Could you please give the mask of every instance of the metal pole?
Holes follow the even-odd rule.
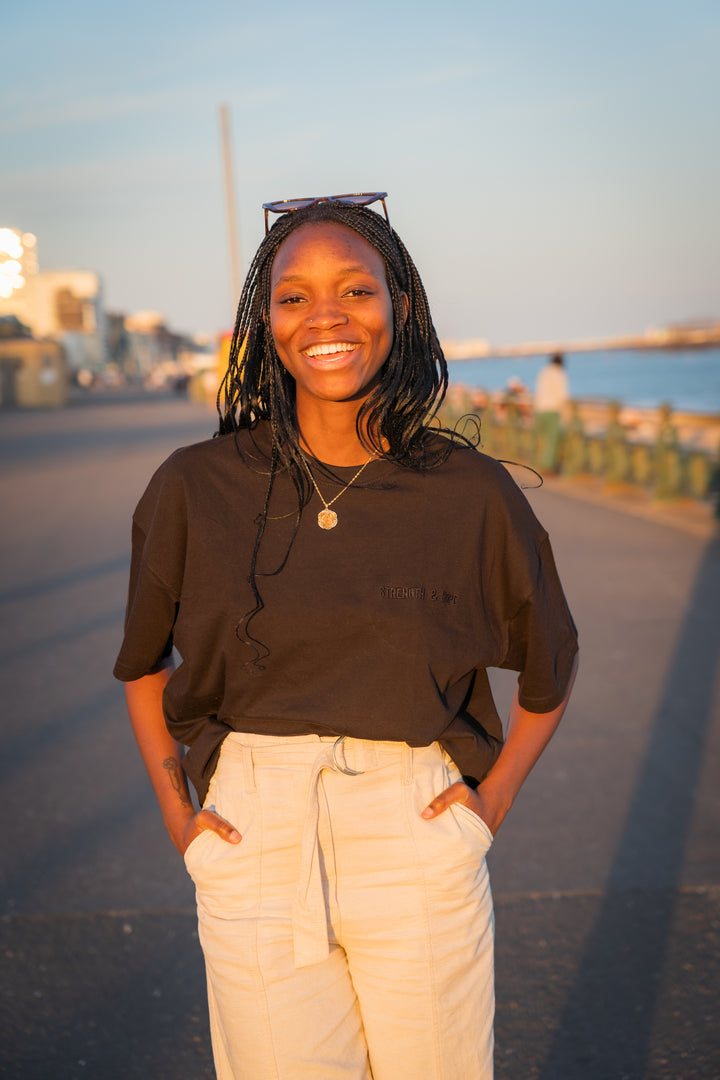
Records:
[[[229,110],[228,106],[223,104],[219,107],[226,207],[232,296],[233,300],[233,311],[239,300],[241,288],[239,246],[237,236],[237,222]]]

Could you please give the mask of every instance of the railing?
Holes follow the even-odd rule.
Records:
[[[446,427],[456,427],[463,416],[476,416],[481,426],[481,449],[492,456],[531,465],[542,474],[557,474],[568,477],[593,476],[603,479],[608,489],[632,485],[649,491],[657,499],[670,500],[684,497],[715,502],[716,513],[720,516],[720,457],[717,451],[685,444],[681,441],[670,407],[662,406],[652,438],[638,436],[621,422],[622,408],[619,402],[608,403],[604,426],[588,430],[580,402],[571,402],[566,419],[555,432],[534,415],[530,407],[510,395],[479,408],[468,394],[456,394],[442,407],[441,420]]]

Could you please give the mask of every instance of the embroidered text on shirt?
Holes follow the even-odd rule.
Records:
[[[384,585],[380,586],[380,596],[389,599],[406,599],[425,600],[426,591],[423,586],[393,586]]]

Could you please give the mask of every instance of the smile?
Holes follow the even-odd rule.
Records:
[[[359,347],[357,343],[339,342],[312,345],[302,351],[310,358],[313,358],[352,352]]]

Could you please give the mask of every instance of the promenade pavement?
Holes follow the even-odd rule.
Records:
[[[717,781],[720,752],[720,543],[708,517],[705,529],[688,529],[681,516],[660,521],[626,512],[621,502],[550,483],[528,497],[551,535],[566,592],[581,633],[582,664],[571,706],[555,739],[533,773],[496,840],[490,859],[497,909],[497,1080],[716,1080],[720,1075],[720,786]],[[202,963],[194,921],[192,887],[164,830],[125,717],[122,689],[110,675],[119,642],[125,597],[131,511],[153,469],[174,448],[212,434],[213,413],[180,399],[91,399],[60,412],[0,413],[0,496],[4,526],[0,538],[0,671],[3,803],[0,1075],[10,1080],[200,1080],[212,1077]],[[504,672],[493,679],[499,701],[507,703],[514,679]]]

